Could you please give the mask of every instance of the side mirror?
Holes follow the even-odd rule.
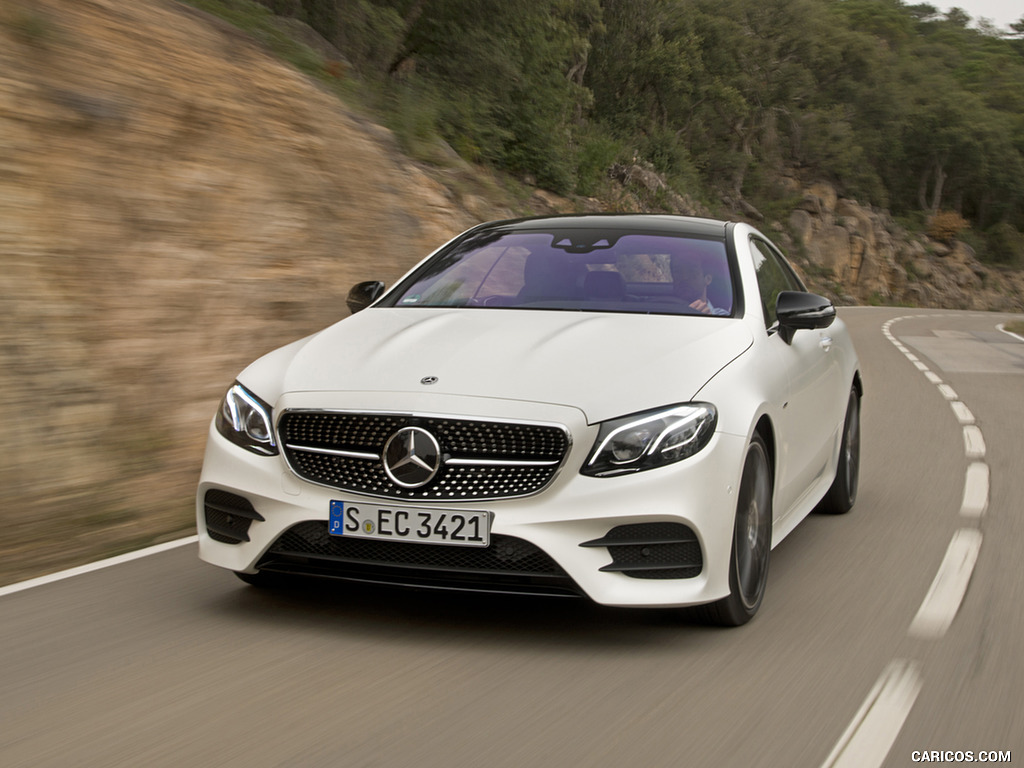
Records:
[[[836,315],[835,307],[829,300],[816,294],[790,291],[783,291],[778,294],[776,308],[780,334],[786,342],[790,343],[795,332],[802,329],[819,329],[828,327],[834,322]]]
[[[350,289],[346,299],[346,303],[348,307],[353,314],[366,308],[376,301],[385,292],[385,283],[378,281],[365,281],[357,284]]]

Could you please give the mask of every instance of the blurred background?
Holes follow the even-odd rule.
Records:
[[[477,219],[450,201],[445,189],[400,157],[386,134],[347,112],[341,103],[228,25],[161,2],[4,2],[0,6],[0,346],[0,418],[7,442],[0,468],[0,584],[192,532],[195,490],[207,426],[220,397],[238,372],[256,356],[347,316],[344,298],[351,283],[376,277],[390,282],[419,258]]]
[[[478,221],[529,214],[593,210],[651,210],[749,219],[784,242],[815,289],[845,303],[899,303],[1013,311],[1023,309],[1024,59],[1020,29],[975,29],[961,16],[888,2],[860,3],[663,0],[547,0],[543,2],[250,0],[1,0],[0,25],[0,418],[7,440],[0,466],[0,584],[192,533],[194,493],[209,419],[233,377],[256,356],[343,318],[349,285],[363,279],[393,280],[448,238]],[[920,57],[927,55],[963,65],[942,73]]]

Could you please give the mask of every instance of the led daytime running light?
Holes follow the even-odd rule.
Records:
[[[680,419],[658,430],[657,436],[636,458],[621,462],[612,462],[618,464],[625,464],[632,463],[647,455],[653,454],[669,434],[679,427],[693,420],[694,415],[701,413],[701,409],[690,406],[683,406],[674,410],[651,415],[626,424],[609,433],[594,452],[588,465],[593,465],[598,458],[608,450],[615,438],[625,433],[636,431],[642,426],[656,422],[663,421],[667,416],[680,415]],[[668,450],[679,447],[673,444]]]
[[[217,426],[220,433],[236,444],[251,451],[265,455],[277,454],[277,447],[274,439],[270,407],[236,383],[226,393],[218,415]]]
[[[582,471],[585,475],[608,476],[645,470],[672,463],[693,455],[703,449],[711,439],[717,419],[717,412],[713,405],[703,403],[692,403],[668,407],[663,410],[634,415],[604,423],[596,445]],[[629,455],[631,445],[636,446],[635,455]]]

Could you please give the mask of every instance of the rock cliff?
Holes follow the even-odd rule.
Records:
[[[809,280],[816,288],[845,303],[879,303],[981,310],[1018,311],[1024,309],[1024,280],[1020,273],[981,264],[968,244],[962,242],[942,243],[903,230],[887,213],[867,208],[851,200],[839,198],[833,186],[820,182],[804,190],[803,200],[790,216],[787,229],[776,225],[791,241],[794,258],[803,266]]]

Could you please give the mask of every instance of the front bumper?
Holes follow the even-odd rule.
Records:
[[[745,446],[744,437],[718,433],[698,455],[665,467],[620,477],[594,478],[578,474],[595,441],[598,427],[588,425],[577,409],[539,404],[488,404],[484,415],[479,397],[427,404],[431,411],[476,418],[499,417],[565,424],[574,440],[560,472],[543,491],[528,497],[473,502],[416,502],[413,506],[482,510],[492,513],[492,551],[467,554],[482,558],[471,579],[453,570],[446,579],[444,561],[427,568],[388,568],[387,555],[342,555],[361,562],[357,567],[338,561],[337,538],[325,534],[332,500],[367,501],[369,497],[302,481],[290,470],[282,456],[261,457],[229,443],[211,426],[197,496],[197,523],[201,559],[233,571],[254,573],[258,566],[321,575],[452,588],[556,594],[579,593],[603,605],[643,607],[684,606],[714,601],[729,594],[728,572],[737,489]],[[637,576],[614,568],[625,559],[645,556],[640,546],[616,547],[615,537],[627,526],[656,523],[687,527],[694,534],[701,568]],[[539,564],[526,579],[510,579],[486,563],[517,541],[554,564],[548,577],[537,578]],[[247,501],[253,514],[227,516],[245,535],[223,535],[224,513],[208,510],[208,491],[221,492]],[[296,552],[295,534],[302,534],[319,556],[282,558],[281,552]],[[331,406],[374,410],[375,398],[349,401]],[[391,547],[457,550],[462,548],[418,543],[388,543]],[[304,407],[312,397],[293,398],[289,407]],[[422,558],[418,550],[403,559],[418,563]],[[384,506],[396,504],[394,499],[376,499]]]

